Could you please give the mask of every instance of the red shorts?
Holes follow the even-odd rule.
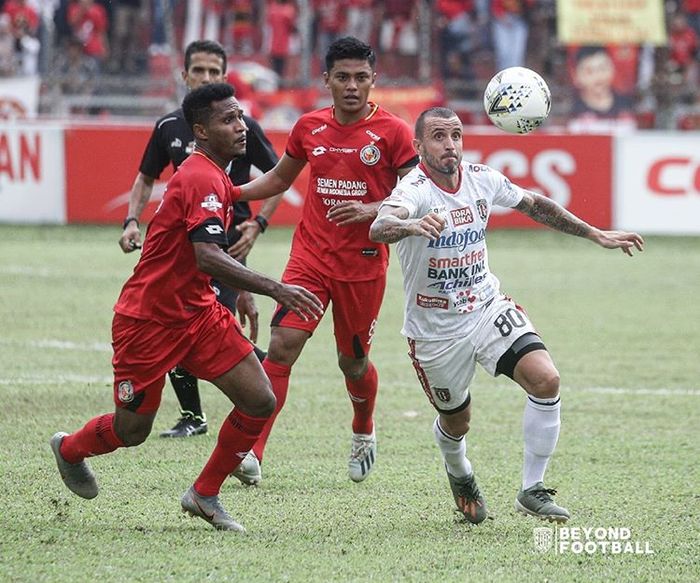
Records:
[[[118,407],[145,414],[155,413],[159,406],[166,373],[178,364],[198,378],[210,381],[222,375],[234,367],[253,350],[253,346],[243,333],[239,324],[229,310],[218,303],[195,317],[184,328],[169,328],[149,320],[137,319],[116,313],[113,319],[112,332],[114,383],[114,401]]]
[[[337,280],[323,274],[298,257],[291,256],[281,280],[285,283],[302,286],[315,294],[322,301],[325,310],[332,301],[333,326],[337,349],[340,353],[351,358],[364,358],[369,352],[387,281],[385,276],[366,281],[354,281],[350,282]],[[279,305],[272,320],[272,325],[303,330],[313,333],[318,325],[320,320],[304,321],[291,311]]]

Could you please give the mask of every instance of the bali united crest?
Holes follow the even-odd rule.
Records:
[[[488,214],[488,205],[486,199],[478,199],[476,202],[477,212],[482,221],[486,221]]]
[[[444,388],[434,387],[433,390],[440,401],[447,403],[451,400],[451,396],[449,388]]]
[[[134,391],[132,383],[130,380],[126,380],[119,383],[117,392],[119,401],[123,403],[128,403],[134,400]]]
[[[360,152],[360,157],[362,162],[366,165],[371,166],[376,165],[379,161],[381,157],[381,153],[378,147],[374,144],[370,144],[363,147]]]

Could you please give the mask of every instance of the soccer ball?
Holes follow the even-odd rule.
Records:
[[[536,72],[524,67],[509,67],[496,74],[487,85],[484,95],[484,106],[489,119],[498,127],[507,132],[517,134],[525,134],[529,133],[542,124],[549,115],[551,107],[551,93],[543,78]]]

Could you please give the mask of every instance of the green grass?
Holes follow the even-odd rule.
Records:
[[[94,415],[111,410],[110,324],[113,304],[137,257],[118,251],[118,228],[29,228],[0,226],[0,393],[3,413],[0,427],[2,483],[0,581],[515,581],[700,581],[698,520],[700,516],[700,389],[698,383],[700,238],[649,238],[647,250],[633,259],[560,234],[498,231],[489,235],[490,262],[505,290],[527,309],[556,362],[562,376],[563,424],[559,446],[548,472],[548,484],[559,488],[558,500],[572,511],[571,527],[630,527],[633,540],[649,542],[654,555],[542,554],[533,549],[533,527],[542,526],[511,511],[520,478],[523,392],[509,381],[479,373],[472,388],[474,403],[468,450],[494,518],[477,528],[455,522],[449,489],[431,433],[433,413],[414,376],[400,330],[403,303],[399,270],[394,262],[372,354],[381,376],[377,411],[379,454],[376,472],[364,484],[351,484],[346,475],[351,410],[335,360],[330,323],[325,319],[294,369],[288,402],[269,443],[262,486],[248,489],[231,480],[223,487],[222,501],[250,532],[246,538],[213,531],[204,522],[181,515],[178,500],[205,462],[230,405],[213,386],[203,383],[202,396],[212,429],[206,436],[175,442],[152,436],[142,446],[91,460],[102,489],[97,499],[88,502],[71,495],[60,482],[47,441],[56,430],[73,431]],[[279,277],[289,250],[290,231],[273,229],[260,239],[249,263],[257,269]],[[174,394],[167,386],[155,431],[169,427],[177,416]],[[266,346],[272,303],[261,297],[262,346]]]

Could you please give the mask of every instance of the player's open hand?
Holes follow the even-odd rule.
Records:
[[[432,240],[437,239],[446,226],[446,222],[444,218],[438,214],[431,212],[420,218],[415,220],[411,226],[412,234],[416,236],[422,236]]]
[[[237,231],[241,233],[241,236],[235,244],[228,248],[228,254],[232,257],[239,261],[241,261],[247,257],[261,231],[260,225],[255,220],[247,220],[235,227]]]
[[[237,300],[236,307],[241,325],[244,329],[249,322],[250,327],[248,336],[253,343],[257,343],[259,314],[253,295],[247,291],[244,290],[240,291]]]
[[[372,205],[368,205],[355,201],[344,201],[335,205],[328,211],[326,216],[329,221],[339,226],[344,226],[356,223],[373,221],[376,217],[376,206]]]
[[[140,230],[136,222],[132,220],[126,226],[119,241],[119,245],[124,253],[129,253],[142,247]]]
[[[314,294],[303,287],[295,285],[290,285],[282,283],[279,290],[274,297],[280,304],[292,311],[305,321],[312,319],[317,320],[324,314],[324,307],[320,299]]]
[[[633,256],[633,250],[643,251],[644,245],[644,240],[639,234],[631,232],[619,231],[599,231],[594,235],[594,240],[600,245],[605,248],[611,249],[620,248],[626,255]]]

